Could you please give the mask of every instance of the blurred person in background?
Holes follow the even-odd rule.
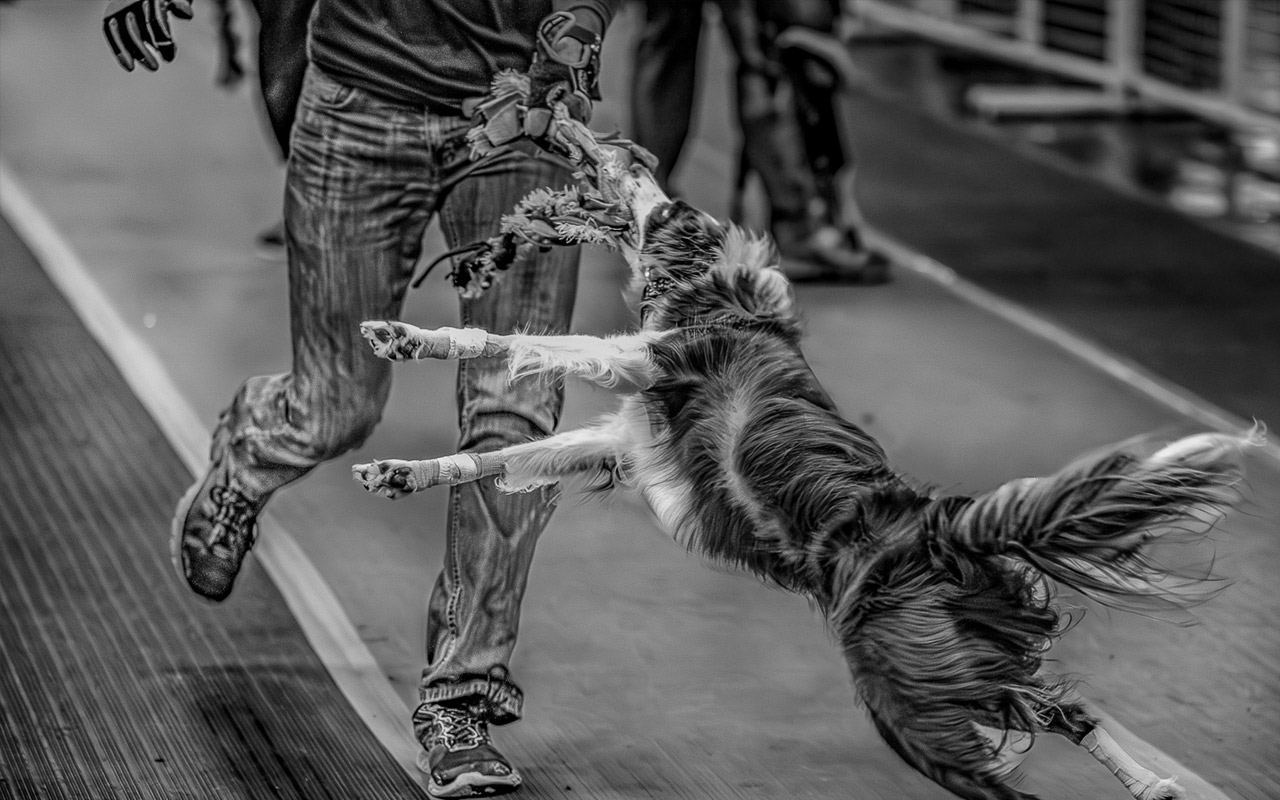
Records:
[[[597,88],[601,39],[619,3],[606,0],[317,0],[308,37],[310,57],[290,138],[283,217],[288,259],[293,364],[289,373],[248,379],[221,415],[213,437],[209,467],[178,504],[171,541],[176,566],[192,590],[214,602],[226,598],[257,533],[257,519],[275,491],[364,442],[380,418],[390,390],[391,362],[375,357],[358,330],[365,319],[397,319],[421,254],[424,229],[437,214],[450,249],[497,235],[501,217],[531,190],[573,183],[569,164],[526,138],[476,162],[468,154],[469,113],[499,70],[512,69],[530,74],[533,105],[563,102],[576,119],[588,120]],[[429,600],[425,665],[412,722],[422,749],[417,760],[437,798],[490,795],[515,789],[522,779],[489,738],[489,728],[519,719],[524,698],[508,669],[534,545],[554,510],[550,495],[541,492],[507,495],[488,480],[455,486],[449,498],[445,563]],[[564,388],[533,380],[509,384],[503,359],[462,360],[456,385],[461,450],[488,451],[552,434],[560,416]],[[504,334],[522,328],[562,334],[570,327],[577,282],[578,249],[557,247],[543,253],[532,247],[482,297],[461,301],[461,324]],[[189,0],[109,0],[104,21],[106,38],[126,69],[139,61],[153,70],[175,55],[169,16],[191,17]],[[525,130],[535,139],[547,131]]]
[[[300,96],[307,63],[307,25],[316,0],[249,0],[258,18],[257,34],[258,50],[257,63],[259,94],[276,149],[283,161],[288,159],[290,135]],[[245,71],[240,58],[240,41],[235,29],[231,0],[214,0],[218,23],[220,61],[217,81],[222,87],[233,88],[245,77]],[[282,258],[284,245],[283,221],[279,221],[258,234],[257,242],[263,255],[273,259]],[[172,44],[162,47],[158,42],[150,61],[142,51],[137,59],[146,69],[158,69],[155,54],[166,60],[172,57]],[[175,17],[190,18],[190,2],[160,0],[152,3],[153,8],[167,7]],[[156,35],[161,39],[168,37],[167,20],[151,23],[157,26]],[[147,23],[145,13],[138,34]]]
[[[289,141],[302,89],[307,63],[307,25],[316,0],[250,0],[258,18],[258,54],[257,65],[260,96],[277,150],[282,160],[287,161],[289,153]],[[239,43],[232,25],[231,0],[215,0],[218,7],[222,60],[219,83],[225,86],[235,86],[245,73],[239,59]],[[263,255],[272,258],[282,258],[285,244],[282,220],[258,234],[257,242]]]
[[[833,36],[839,12],[838,0],[715,0],[736,59],[737,111],[742,134],[733,216],[741,220],[744,190],[751,174],[759,176],[769,203],[769,228],[784,258],[816,265],[823,276],[874,284],[887,278],[888,264],[882,255],[866,247],[860,231],[863,222],[852,193],[853,158],[842,140],[836,95],[852,71],[842,44]],[[641,0],[644,16],[635,54],[632,89],[632,130],[635,140],[659,158],[658,179],[667,190],[689,132],[697,90],[697,55],[703,20],[703,3],[680,0]]]

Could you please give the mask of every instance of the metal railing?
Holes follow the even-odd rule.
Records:
[[[1260,127],[1280,132],[1280,0],[845,0],[855,18],[1094,85],[1118,105],[1135,101],[1167,106],[1235,126]]]

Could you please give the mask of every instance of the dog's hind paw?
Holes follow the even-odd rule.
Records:
[[[1149,785],[1136,796],[1141,800],[1184,800],[1187,796],[1185,789],[1176,783],[1176,778],[1171,778],[1162,779]]]
[[[394,500],[428,487],[419,485],[412,462],[400,460],[377,460],[371,463],[352,465],[353,479],[362,484],[366,490]]]

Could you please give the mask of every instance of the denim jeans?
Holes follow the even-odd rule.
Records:
[[[475,242],[497,233],[501,217],[533,188],[567,185],[573,178],[569,165],[532,147],[472,162],[465,141],[468,119],[390,103],[332,79],[312,65],[306,75],[288,163],[284,216],[288,252],[293,363],[290,373],[249,379],[223,414],[214,447],[222,446],[238,484],[261,499],[320,464],[362,444],[380,418],[390,389],[391,363],[376,358],[358,331],[361,320],[397,318],[420,254],[423,231],[437,212],[449,247]],[[540,492],[505,496],[487,480],[451,489],[445,562],[430,598],[426,658],[420,693],[423,700],[482,699],[493,723],[519,718],[522,696],[506,672],[515,643],[521,602],[536,541],[552,513],[550,498]],[[563,388],[537,381],[507,382],[504,359],[477,359],[460,362],[456,391],[461,450],[489,450],[552,434],[562,408]],[[462,324],[504,334],[519,328],[562,333],[569,329],[577,283],[578,248],[557,248],[517,263],[479,299],[461,301]]]

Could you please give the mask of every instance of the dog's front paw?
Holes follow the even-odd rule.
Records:
[[[377,460],[371,463],[352,465],[353,479],[362,484],[367,491],[392,499],[397,499],[428,487],[418,485],[412,462],[393,459],[389,460]]]
[[[366,321],[361,324],[361,333],[370,343],[376,355],[395,361],[426,359],[448,359],[473,358],[488,355],[495,355],[504,351],[500,342],[490,346],[488,332],[478,328],[462,328],[444,327],[432,330],[426,330],[406,323],[389,321]]]
[[[394,361],[414,360],[422,357],[424,331],[406,323],[390,321],[365,321],[360,324],[360,332],[369,342],[375,354],[379,357]]]

